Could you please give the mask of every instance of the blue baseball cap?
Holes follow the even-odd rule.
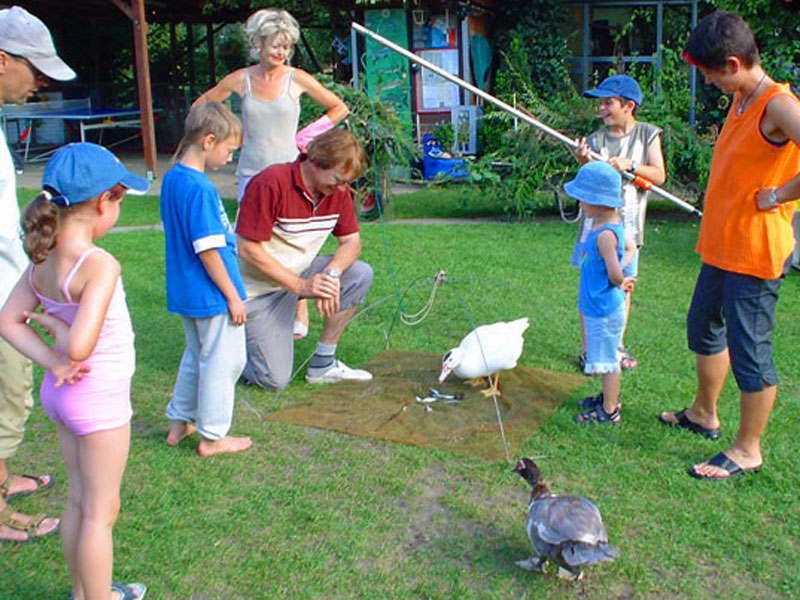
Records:
[[[70,206],[87,200],[120,184],[135,194],[143,194],[149,189],[149,183],[146,179],[127,170],[118,158],[108,149],[92,143],[71,143],[57,150],[46,164],[42,179],[42,186],[52,193],[51,202],[63,206]]]
[[[604,161],[594,161],[586,164],[580,168],[575,178],[563,185],[566,194],[587,204],[603,206],[611,208],[619,208],[623,206],[624,202],[621,196],[621,176],[614,168]]]
[[[587,97],[599,98],[620,97],[631,100],[639,107],[642,101],[642,94],[638,83],[631,77],[624,75],[615,75],[604,79],[595,89],[583,91],[583,95]]]

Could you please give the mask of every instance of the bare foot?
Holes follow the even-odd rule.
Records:
[[[33,521],[34,517],[27,515],[15,512],[5,519],[8,524],[0,525],[0,541],[5,542],[26,542],[35,540],[55,533],[59,526],[60,520],[56,518],[43,518],[34,529],[26,532],[25,527]]]
[[[196,427],[189,423],[182,421],[173,421],[170,427],[166,441],[167,445],[172,446],[177,446],[182,440],[196,431]]]
[[[198,445],[197,452],[201,457],[205,457],[220,453],[234,453],[247,450],[252,445],[252,441],[250,437],[237,437],[227,436],[219,440],[210,440],[202,437]]]

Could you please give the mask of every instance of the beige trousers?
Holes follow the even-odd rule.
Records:
[[[0,459],[4,460],[13,456],[22,440],[24,433],[24,426],[33,407],[32,386],[32,369],[31,362],[7,343],[4,339],[0,338]]]

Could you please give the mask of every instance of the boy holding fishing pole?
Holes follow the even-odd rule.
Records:
[[[605,126],[585,138],[580,139],[574,153],[581,166],[591,161],[590,151],[597,153],[619,172],[626,172],[658,185],[662,185],[666,178],[661,142],[661,128],[636,120],[635,113],[642,100],[642,94],[638,84],[633,78],[625,75],[615,75],[605,79],[595,88],[584,92],[584,96],[598,99],[598,115]],[[623,270],[625,276],[634,278],[638,276],[639,249],[643,246],[644,228],[648,190],[635,184],[634,180],[622,184],[622,195],[624,202],[621,212],[626,236],[635,242],[636,250]],[[625,321],[619,348],[620,366],[624,369],[636,368],[637,360],[625,350],[624,337],[630,311],[631,296],[629,291],[625,296]],[[572,266],[580,266],[584,242],[592,227],[592,220],[585,217],[581,219],[571,262]],[[583,321],[581,320],[582,349],[579,358],[579,366],[583,372],[586,359],[586,345]]]

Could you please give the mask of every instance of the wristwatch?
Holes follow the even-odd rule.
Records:
[[[327,268],[323,270],[324,274],[336,279],[339,279],[341,275],[341,271],[337,268]]]
[[[629,173],[634,174],[637,169],[638,169],[639,165],[640,164],[636,161],[631,159],[631,165],[629,169],[628,170]]]
[[[769,207],[777,207],[780,203],[777,194],[777,188],[772,188],[768,195],[767,199],[767,203]]]

